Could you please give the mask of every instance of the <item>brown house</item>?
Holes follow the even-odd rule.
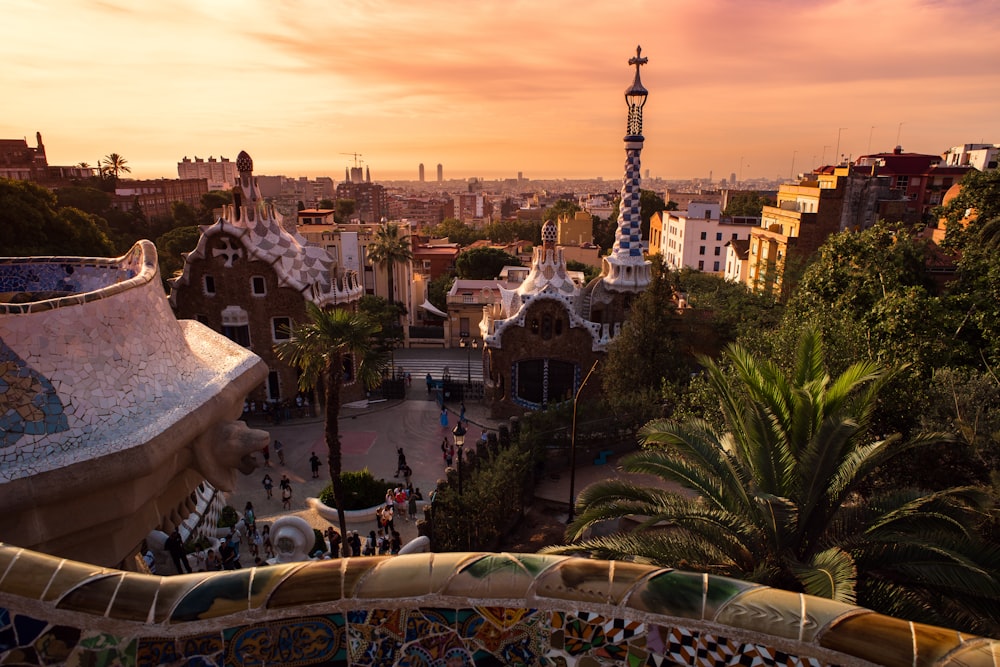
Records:
[[[293,400],[297,393],[297,371],[278,359],[273,349],[275,344],[289,338],[288,327],[306,320],[306,303],[311,302],[321,307],[352,307],[364,293],[355,273],[341,271],[325,249],[308,244],[302,236],[285,230],[273,206],[263,201],[252,174],[252,160],[242,151],[237,160],[241,183],[234,192],[234,203],[225,207],[221,218],[211,226],[203,227],[197,248],[186,256],[183,272],[171,285],[170,302],[178,318],[197,320],[256,353],[269,366],[266,383],[249,395],[248,400],[258,404]]]

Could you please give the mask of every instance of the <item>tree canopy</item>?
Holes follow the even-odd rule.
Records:
[[[895,372],[868,361],[858,362],[834,378],[825,372],[822,340],[816,332],[807,332],[800,342],[794,367],[788,374],[773,363],[761,361],[740,346],[730,346],[725,353],[730,373],[708,359],[701,360],[723,411],[725,427],[721,431],[700,420],[650,422],[640,432],[645,449],[621,463],[629,472],[655,475],[673,486],[652,488],[617,480],[592,484],[578,498],[579,517],[567,528],[568,536],[580,541],[552,550],[562,553],[587,552],[597,557],[627,559],[717,573],[864,606],[902,618],[991,634],[1000,630],[1000,611],[994,602],[1000,594],[1000,551],[978,540],[977,529],[988,503],[986,493],[968,486],[929,492],[898,485],[865,499],[858,495],[869,475],[892,469],[892,463],[915,449],[935,446],[951,440],[946,434],[920,433],[905,439],[873,433],[871,420],[880,391]],[[630,516],[640,522],[635,530],[603,537],[582,537],[595,523]]]
[[[521,262],[517,257],[497,248],[487,247],[477,247],[460,253],[455,264],[457,276],[463,279],[471,279],[488,280],[497,278],[505,265],[521,266]]]
[[[52,192],[31,182],[0,179],[0,247],[7,256],[32,256],[55,255],[98,257],[116,256],[115,249],[108,236],[106,223],[99,217],[73,207],[57,208],[57,198]]]
[[[460,246],[467,246],[475,241],[487,238],[482,231],[474,229],[455,218],[446,218],[439,224],[432,228],[431,235],[438,238],[448,238],[450,242],[456,243]]]
[[[738,216],[761,217],[763,205],[772,205],[776,202],[774,199],[756,191],[739,191],[731,193],[727,206],[722,213],[725,216]]]

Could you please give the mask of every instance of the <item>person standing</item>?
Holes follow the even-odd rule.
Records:
[[[265,490],[267,499],[271,499],[273,495],[272,493],[273,485],[273,481],[269,474],[265,474],[262,483]]]
[[[283,485],[281,490],[282,500],[283,509],[287,510],[291,510],[292,490],[290,482],[287,484]]]
[[[255,513],[252,504],[249,500],[246,504],[243,517],[245,525],[248,531],[254,530],[256,527],[256,522]]]
[[[440,425],[446,429],[448,425],[448,412],[446,407],[442,406],[440,417]]]
[[[188,561],[182,538],[178,530],[174,529],[166,541],[165,546],[175,565],[178,574],[182,574],[186,571],[188,573],[192,573],[192,569]]]
[[[279,440],[275,439],[274,444],[274,449],[278,459],[280,465],[285,465],[285,461],[284,457],[283,446]]]
[[[408,512],[409,516],[414,522],[417,521],[417,502],[416,493],[411,490],[408,493]]]
[[[319,479],[319,471],[321,463],[319,457],[312,451],[309,461],[312,473],[312,479]]]
[[[406,464],[406,458],[403,450],[400,446],[397,450],[397,468],[396,472],[394,476],[398,478]]]
[[[460,422],[467,423],[466,414],[466,407],[463,400],[460,405],[460,414],[459,418]]]

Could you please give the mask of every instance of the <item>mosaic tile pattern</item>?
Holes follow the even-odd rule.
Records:
[[[866,663],[928,667],[994,667],[1000,659],[1000,642],[893,619],[859,608],[727,579],[625,563],[532,554],[426,554],[298,563],[230,572],[206,573],[164,578],[105,570],[0,544],[0,664],[184,665],[404,665],[444,667],[455,665],[597,665],[720,667],[814,667]],[[758,612],[764,604],[778,613],[770,620]],[[33,585],[23,586],[23,572],[32,572]]]
[[[46,289],[72,266],[82,267],[71,273],[80,288],[95,289],[47,300],[0,304],[0,328],[4,333],[0,349],[0,472],[0,482],[19,479],[144,444],[216,395],[221,387],[251,370],[260,360],[249,351],[195,323],[177,321],[169,307],[158,277],[155,247],[148,241],[139,241],[126,256],[114,259],[69,258],[0,258],[0,272],[9,277],[7,287],[25,288],[32,296],[47,296]],[[23,279],[15,285],[12,276],[23,273]],[[141,327],[136,325],[136,313],[142,313]]]
[[[222,257],[224,267],[231,268],[236,259],[244,256],[264,261],[273,267],[281,285],[299,291],[308,299],[321,307],[356,300],[365,293],[356,272],[339,272],[336,262],[324,248],[311,244],[301,235],[283,227],[281,214],[271,204],[264,201],[252,172],[253,164],[249,155],[244,151],[238,155],[237,162],[240,173],[238,201],[224,207],[222,216],[215,224],[201,228],[202,232],[196,249],[187,256],[182,274],[177,280],[178,285],[190,284],[190,262],[208,257]],[[171,290],[171,302],[176,306],[176,290]]]

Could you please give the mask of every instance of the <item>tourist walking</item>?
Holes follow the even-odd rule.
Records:
[[[275,439],[274,444],[274,450],[277,456],[280,465],[285,465],[285,461],[284,457],[283,446],[279,440]]]
[[[321,463],[319,457],[312,451],[309,461],[312,473],[312,479],[319,479],[319,471]]]
[[[281,489],[282,505],[284,510],[291,510],[291,502],[293,494],[292,489],[290,482],[283,485]]]
[[[272,499],[273,481],[270,475],[266,473],[262,480],[262,484],[265,490],[267,499]]]
[[[165,546],[175,565],[178,574],[183,574],[184,572],[191,573],[192,569],[188,560],[182,537],[177,529],[174,529],[165,542]]]

